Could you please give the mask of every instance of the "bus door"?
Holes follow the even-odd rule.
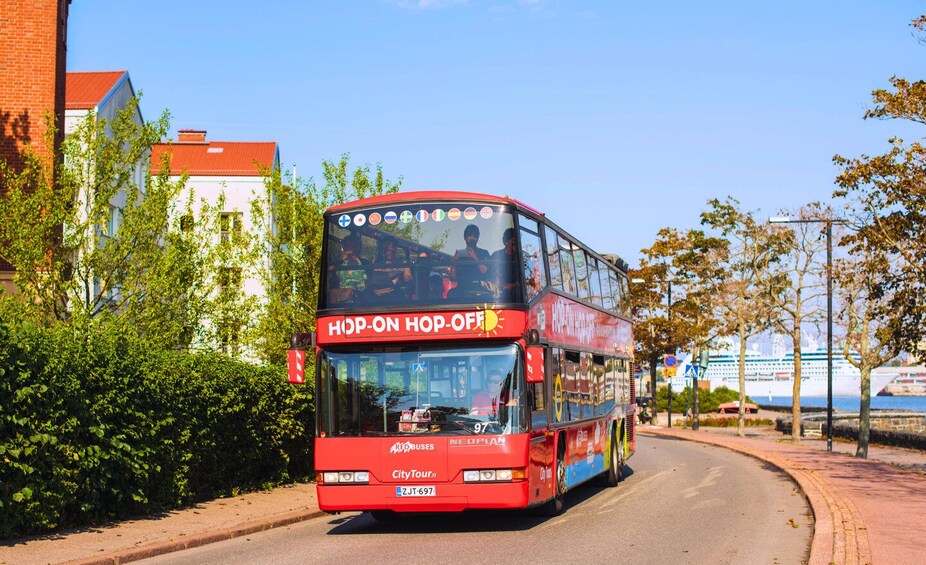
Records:
[[[555,459],[555,435],[549,431],[549,412],[552,369],[549,346],[529,346],[526,350],[527,359],[525,364],[529,372],[532,365],[542,371],[543,380],[538,382],[528,382],[526,395],[530,406],[531,425],[530,430],[529,477],[530,488],[529,499],[531,503],[545,501],[552,497],[554,484],[553,479]]]

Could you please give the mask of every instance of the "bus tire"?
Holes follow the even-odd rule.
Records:
[[[557,516],[563,512],[566,487],[565,443],[561,434],[557,439],[557,453],[554,474],[554,495],[552,499],[545,504],[543,514],[550,517]]]
[[[607,473],[606,487],[616,487],[622,478],[623,468],[625,460],[623,442],[623,435],[619,433],[615,432],[612,436],[610,455],[610,467]]]
[[[606,454],[608,466],[602,473],[595,477],[594,482],[594,486],[606,488],[616,486],[620,478],[620,469],[622,465],[621,457],[618,451],[620,447],[617,442],[618,435],[613,429],[610,433],[611,439],[608,453]]]

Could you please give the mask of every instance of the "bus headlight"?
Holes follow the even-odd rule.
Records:
[[[369,483],[369,471],[335,471],[333,472],[322,472],[319,478],[321,484],[365,484]]]
[[[525,479],[525,474],[523,469],[482,469],[478,470],[463,470],[463,480],[468,483],[481,482],[510,482],[515,479]]]

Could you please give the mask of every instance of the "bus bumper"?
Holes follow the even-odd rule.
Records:
[[[406,496],[397,496],[397,485],[317,485],[317,495],[319,509],[328,512],[382,510],[393,510],[401,512],[458,512],[469,509],[510,509],[527,507],[529,500],[528,481],[491,484],[435,484],[435,496],[412,497]]]

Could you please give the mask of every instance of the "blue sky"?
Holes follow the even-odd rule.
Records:
[[[752,2],[734,1],[645,3],[609,1],[515,0],[356,0],[329,2],[170,0],[148,3],[108,0],[80,0],[70,5],[68,70],[129,70],[135,89],[143,91],[142,111],[149,120],[168,108],[174,129],[202,128],[212,140],[278,141],[284,167],[298,166],[299,176],[320,176],[320,162],[350,151],[353,164],[381,164],[388,178],[404,177],[404,190],[458,189],[509,195],[535,207],[596,250],[618,253],[634,265],[661,227],[694,228],[707,200],[731,195],[763,215],[830,198],[836,173],[831,156],[883,153],[889,136],[922,137],[922,131],[903,123],[861,120],[873,89],[887,87],[891,75],[921,80],[926,49],[912,36],[909,21],[926,11],[919,2]]]

